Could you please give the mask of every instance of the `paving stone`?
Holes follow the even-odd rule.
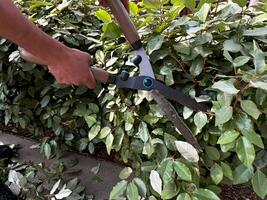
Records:
[[[86,187],[87,194],[94,194],[96,200],[103,200],[108,199],[109,193],[114,185],[119,181],[118,175],[123,167],[114,163],[103,160],[85,156],[70,152],[66,153],[63,157],[58,160],[56,159],[47,160],[42,153],[41,155],[38,149],[31,149],[30,147],[37,144],[35,141],[27,139],[22,137],[4,133],[0,131],[0,140],[6,144],[18,144],[22,147],[19,150],[19,154],[18,161],[31,161],[37,163],[43,162],[48,165],[52,164],[54,162],[63,162],[68,163],[66,162],[72,159],[76,159],[80,162],[75,167],[75,169],[80,169],[81,173],[77,175],[80,180],[81,184]],[[100,165],[99,171],[95,176],[91,171],[92,168],[97,166]]]

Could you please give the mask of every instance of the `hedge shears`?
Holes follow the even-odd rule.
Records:
[[[169,99],[175,101],[193,110],[206,112],[208,111],[208,107],[202,103],[198,103],[190,97],[177,90],[167,86],[156,79],[148,56],[143,48],[141,40],[135,27],[121,1],[122,0],[108,0],[108,4],[112,13],[116,19],[121,28],[123,33],[133,48],[136,54],[133,59],[133,63],[139,68],[140,76],[135,76],[129,77],[129,74],[124,72],[120,74],[112,74],[102,69],[95,67],[91,68],[93,73],[96,80],[101,83],[106,85],[111,84],[115,85],[119,88],[125,88],[135,90],[139,90],[148,91],[156,102],[157,102],[167,117],[179,131],[183,136],[187,142],[194,146],[197,150],[201,151],[201,148],[193,134],[189,128],[179,116],[172,104],[166,99]],[[25,60],[32,61],[26,54],[28,53],[21,51],[21,55]]]

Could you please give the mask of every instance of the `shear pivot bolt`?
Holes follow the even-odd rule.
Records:
[[[129,77],[129,72],[125,70],[123,70],[120,75],[121,80],[126,81]]]
[[[143,81],[143,85],[147,88],[149,89],[150,88],[153,86],[153,82],[151,78],[145,78]]]
[[[135,56],[132,60],[133,64],[138,67],[142,60],[142,57],[139,55]]]

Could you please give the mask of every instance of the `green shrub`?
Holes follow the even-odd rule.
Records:
[[[1,83],[1,111],[6,123],[11,121],[29,129],[37,137],[45,137],[41,150],[45,153],[48,158],[55,154],[58,145],[75,146],[81,151],[93,153],[95,144],[105,142],[108,153],[119,152],[123,161],[132,167],[124,169],[121,174],[122,181],[116,185],[110,195],[111,200],[125,195],[129,199],[137,199],[138,195],[145,198],[156,199],[219,199],[220,184],[251,184],[255,192],[263,199],[266,194],[266,140],[266,111],[267,107],[266,50],[267,35],[266,20],[266,5],[261,7],[261,12],[251,12],[245,5],[247,1],[234,1],[238,3],[220,3],[210,0],[200,2],[191,15],[179,17],[179,13],[185,6],[194,8],[194,1],[153,1],[145,0],[138,4],[131,2],[131,14],[149,54],[155,73],[164,78],[166,85],[179,89],[197,100],[209,103],[212,107],[209,113],[194,112],[176,103],[172,102],[196,136],[204,151],[200,156],[199,162],[190,162],[179,154],[177,148],[183,139],[181,135],[166,118],[159,107],[145,93],[116,88],[112,86],[102,92],[100,87],[91,92],[81,85],[79,88],[59,86],[44,68],[26,63],[19,58],[15,46],[1,39],[1,56],[3,60],[1,75],[4,79]],[[41,25],[45,31],[70,46],[85,50],[93,54],[97,65],[112,72],[117,73],[124,69],[129,70],[131,75],[137,75],[138,70],[131,62],[132,50],[123,38],[119,29],[108,12],[99,7],[91,5],[93,1],[75,1],[65,2],[65,9],[59,10],[55,2],[38,2],[26,1],[20,3],[32,20]],[[102,36],[99,35],[102,26]]]

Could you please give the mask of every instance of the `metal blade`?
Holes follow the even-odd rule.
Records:
[[[152,90],[151,92],[152,96],[154,99],[160,106],[166,115],[167,117],[173,124],[181,133],[187,142],[194,146],[198,151],[202,152],[202,150],[196,139],[191,131],[184,122],[179,116],[175,109],[161,93],[157,90]]]
[[[126,80],[122,80],[120,77],[116,78],[116,81],[112,84],[116,84],[118,87],[125,88],[150,91],[154,89],[159,90],[161,94],[162,94],[168,99],[173,100],[193,110],[207,112],[209,108],[209,107],[204,104],[199,103],[190,97],[184,94],[178,90],[171,88],[152,78],[150,78],[151,82],[151,87],[145,87],[143,83],[145,82],[143,81],[149,77],[147,76],[133,76],[135,77],[130,77]]]
[[[148,76],[152,78],[155,78],[153,70],[148,56],[143,48],[139,48],[141,49],[136,50],[136,55],[142,56],[141,57],[142,59],[140,63],[139,62],[140,76]]]
[[[189,96],[186,95],[179,91],[179,90],[171,88],[165,85],[158,81],[155,81],[154,85],[155,83],[154,89],[155,89],[159,90],[161,94],[162,94],[168,99],[173,100],[193,110],[207,112],[209,108],[209,107],[204,104],[199,103],[197,102]]]

